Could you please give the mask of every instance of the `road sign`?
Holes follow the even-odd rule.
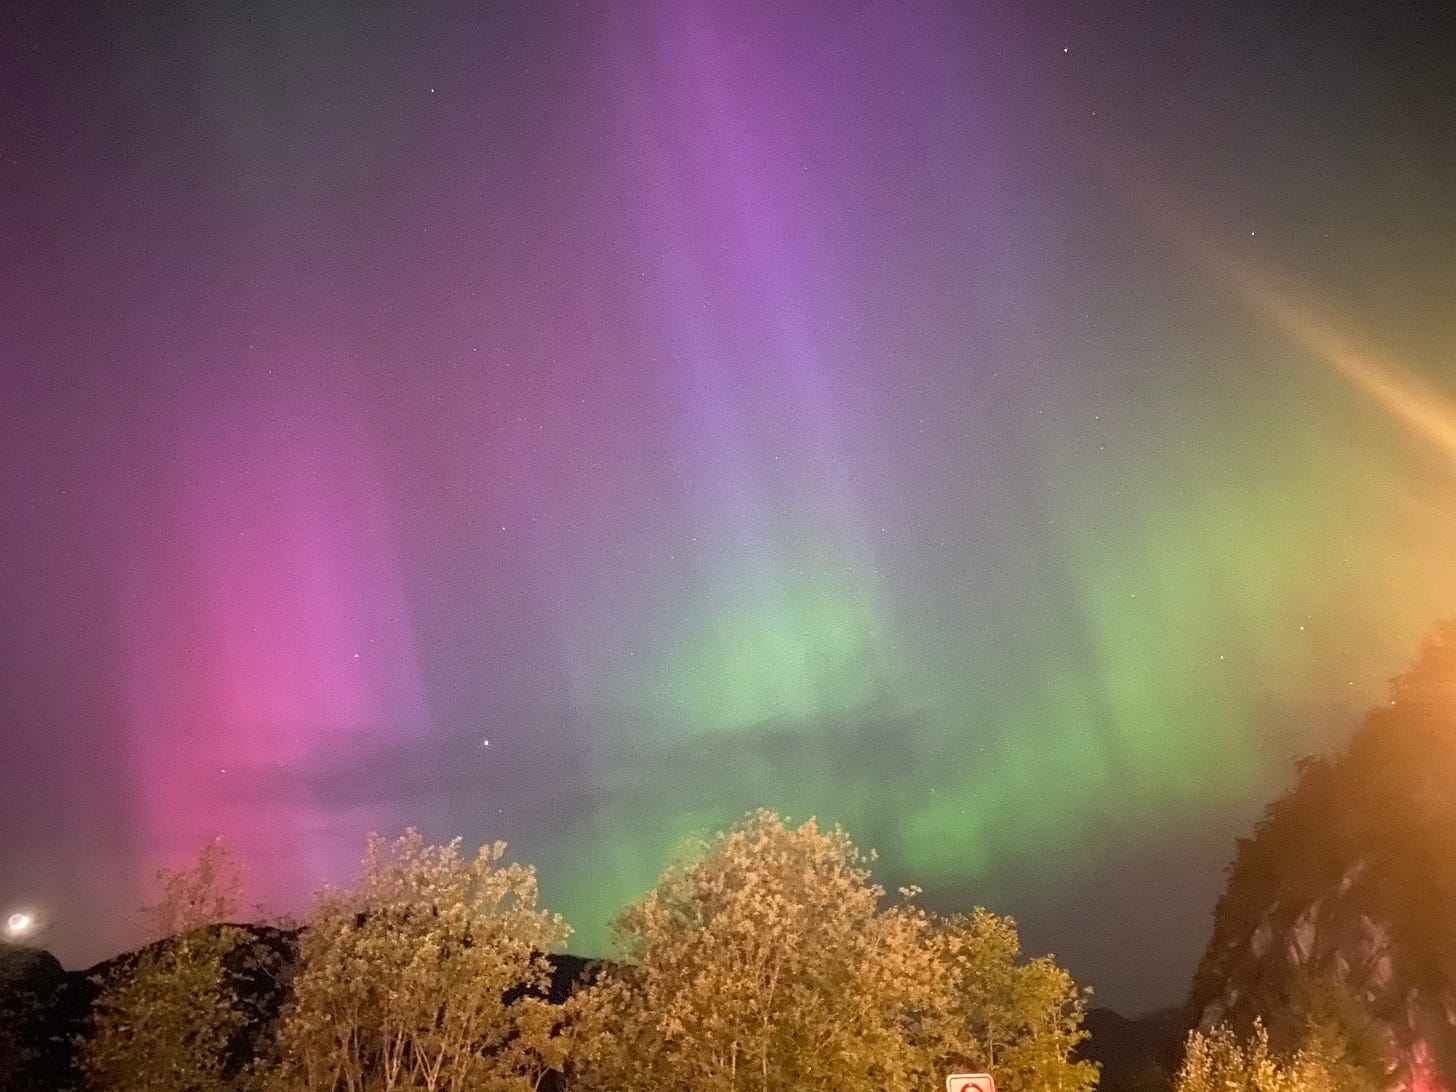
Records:
[[[946,1086],[948,1092],[995,1092],[994,1079],[988,1074],[954,1074],[947,1077]]]

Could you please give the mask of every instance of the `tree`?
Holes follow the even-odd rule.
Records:
[[[1296,1050],[1309,1058],[1317,1059],[1337,1077],[1343,1087],[1358,1092],[1371,1092],[1388,1084],[1389,1068],[1385,1058],[1385,1032],[1374,1016],[1367,1000],[1333,974],[1306,974],[1295,977],[1291,985],[1288,1016],[1298,1028]]]
[[[351,890],[327,890],[305,924],[300,942],[300,963],[275,1041],[277,1087],[295,1092],[387,1092],[391,1090],[530,1090],[559,1059],[560,1044],[553,1032],[558,1016],[542,998],[550,972],[544,953],[562,944],[570,932],[561,918],[538,909],[535,871],[521,864],[501,865],[504,843],[484,847],[472,858],[462,857],[459,839],[442,846],[429,846],[413,828],[391,844],[371,834],[359,878]]]
[[[921,1037],[931,1063],[924,1079],[932,1081],[950,1071],[981,1070],[991,1072],[1004,1092],[1086,1092],[1096,1085],[1097,1069],[1092,1063],[1072,1059],[1073,1050],[1087,1036],[1082,1024],[1085,1013],[1085,992],[1079,991],[1068,974],[1048,956],[1020,962],[1020,943],[1014,920],[978,908],[971,913],[930,919],[930,935],[941,980],[940,998],[922,1028]]]
[[[1011,1035],[997,1069],[1007,1092],[1088,1092],[1097,1085],[1097,1067],[1092,1063],[1071,1058],[1076,1046],[1088,1036],[1081,1024],[1085,1015],[1085,991],[1079,991],[1069,974],[1049,957],[1038,957],[1016,968],[1012,993],[1009,999]]]
[[[249,1010],[238,998],[228,960],[246,938],[244,930],[224,923],[237,912],[240,873],[236,860],[225,843],[217,839],[203,847],[193,868],[178,872],[164,870],[156,873],[161,892],[158,902],[146,910],[156,941],[120,965],[105,983],[93,1009],[92,1031],[81,1048],[81,1064],[89,1086],[98,1090],[148,1089],[157,1092],[212,1092],[236,1083],[239,1067],[229,1065],[229,1045],[248,1023]]]
[[[574,1084],[602,1092],[682,1089],[746,1092],[870,1089],[894,1092],[939,1085],[952,1058],[985,1064],[1004,1047],[1010,1072],[1042,1074],[1057,1046],[1075,1044],[1080,1009],[1068,1004],[1069,983],[1048,973],[1049,963],[1015,967],[1016,938],[1010,923],[983,912],[967,919],[938,920],[910,904],[911,890],[898,905],[882,909],[883,889],[871,882],[865,858],[838,827],[823,833],[812,820],[792,830],[770,812],[756,812],[664,873],[654,890],[619,916],[616,929],[622,962],[569,1001],[573,1042],[568,1071]],[[1071,1092],[1089,1087],[1091,1071],[1072,1067],[1060,1087]]]
[[[1175,1079],[1174,1092],[1377,1092],[1379,1086],[1363,1069],[1350,1061],[1347,1043],[1327,1025],[1312,1025],[1300,1046],[1289,1055],[1281,1055],[1271,1047],[1269,1035],[1262,1022],[1256,1021],[1250,1038],[1242,1041],[1224,1025],[1205,1032],[1195,1030],[1189,1034],[1183,1062]]]

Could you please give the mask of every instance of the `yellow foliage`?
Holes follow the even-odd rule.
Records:
[[[247,1023],[247,1014],[231,988],[226,959],[244,937],[241,930],[220,923],[237,912],[238,869],[229,848],[218,840],[203,847],[193,868],[181,872],[159,871],[160,899],[145,912],[162,938],[139,953],[104,985],[93,1011],[93,1026],[80,1055],[88,1087],[96,1092],[212,1092],[230,1087],[225,1054],[230,1040]]]
[[[543,953],[563,943],[569,931],[560,917],[537,909],[535,871],[523,865],[500,866],[504,844],[483,847],[472,859],[461,855],[459,840],[432,847],[413,828],[392,844],[371,834],[359,878],[351,890],[326,892],[301,934],[300,965],[276,1040],[273,1087],[290,1092],[391,1092],[404,1089],[432,1092],[530,1092],[561,1053],[554,1040],[555,1014],[544,1002],[521,991],[543,990],[550,971]]]
[[[996,1050],[1013,1092],[1032,1086],[1083,1092],[1096,1080],[1092,1067],[1069,1062],[1067,1055],[1080,1036],[1080,999],[1064,974],[1046,960],[1018,966],[1014,925],[982,911],[965,919],[939,920],[904,901],[882,908],[885,892],[871,881],[866,861],[841,830],[820,831],[813,821],[791,829],[772,813],[758,812],[665,872],[654,890],[622,914],[616,926],[624,962],[570,1001],[571,1052],[567,1063],[572,1087],[597,1092],[651,1092],[690,1088],[704,1092],[907,1091],[940,1086],[951,1063],[989,1066]]]

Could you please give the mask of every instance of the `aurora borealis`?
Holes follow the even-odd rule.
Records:
[[[604,950],[609,914],[650,885],[680,836],[762,806],[845,824],[888,884],[916,883],[937,908],[992,907],[1125,1011],[1182,1000],[1232,845],[1301,755],[1342,741],[1437,619],[1456,612],[1456,74],[1421,12],[1296,14],[1251,3],[1181,6],[1152,20],[1136,5],[537,3],[401,5],[296,1],[212,7],[179,2],[5,15],[0,428],[0,906],[37,906],[60,958],[81,963],[134,942],[147,876],[221,833],[243,851],[257,900],[281,912],[352,867],[368,829],[508,840],[589,952]]]

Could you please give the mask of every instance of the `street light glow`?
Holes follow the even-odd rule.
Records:
[[[22,912],[16,912],[9,915],[6,925],[8,935],[15,937],[24,936],[30,932],[34,924],[34,918],[30,913]]]

